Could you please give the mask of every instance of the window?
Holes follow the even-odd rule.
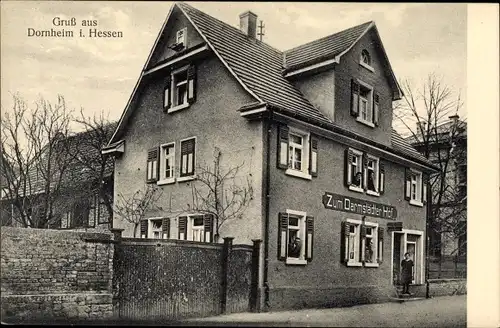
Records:
[[[377,267],[382,260],[383,240],[383,229],[378,227],[378,223],[364,222],[356,220],[347,219],[344,223],[343,234],[343,252],[342,256],[347,266],[356,266]]]
[[[409,201],[411,205],[423,206],[425,202],[426,196],[426,184],[423,183],[423,177],[422,172],[407,168],[406,171],[405,195],[405,199]]]
[[[170,235],[170,218],[148,218],[150,219],[145,219],[140,222],[140,238],[159,239],[168,239]]]
[[[156,182],[158,179],[158,148],[156,147],[149,150],[148,151],[147,158],[146,181],[147,183]]]
[[[278,152],[277,156],[278,162],[278,168],[284,169],[286,174],[310,180],[313,176],[317,176],[318,166],[318,142],[317,138],[304,131],[299,130],[295,128],[286,126],[279,126],[278,147]]]
[[[379,196],[384,193],[385,175],[385,170],[384,166],[377,157],[362,152],[348,147],[345,154],[345,184],[350,190],[358,192],[365,192],[370,195]]]
[[[363,50],[361,53],[360,60],[360,65],[369,70],[374,73],[374,69],[371,65],[371,57],[368,51],[367,50]]]
[[[178,239],[183,240],[188,240],[202,242],[213,242],[214,221],[212,215],[193,214],[179,217],[178,222]]]
[[[184,47],[186,47],[187,28],[183,28],[183,29],[177,31],[176,36],[176,43],[179,44],[183,44]]]
[[[160,180],[158,181],[158,185],[163,184],[171,183],[175,182],[175,143],[170,143],[162,145],[161,144],[160,165]]]
[[[181,140],[181,154],[180,173],[180,177],[177,181],[181,181],[194,177],[195,171],[195,152],[196,138],[191,138],[189,139]]]
[[[365,184],[367,188],[367,193],[371,194],[378,195],[379,183],[379,163],[378,159],[370,156],[367,156],[367,165],[365,175],[366,179]]]
[[[379,109],[380,95],[376,92],[372,86],[361,81],[353,79],[351,82],[351,115],[359,122],[369,126],[374,127],[378,125],[379,117]]]
[[[279,214],[279,225],[278,248],[278,258],[287,264],[296,265],[303,265],[312,260],[314,226],[313,217],[307,217],[305,212],[290,210]]]
[[[195,102],[196,96],[196,69],[194,65],[191,65],[182,67],[173,71],[171,75],[166,78],[163,99],[164,97],[164,111],[171,113],[188,107]]]
[[[70,210],[64,213],[61,218],[61,228],[76,228],[87,227],[89,222],[90,206],[90,201],[87,199],[77,200],[73,205],[72,203]]]

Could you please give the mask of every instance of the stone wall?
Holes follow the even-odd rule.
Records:
[[[112,297],[112,262],[114,250],[110,234],[41,229],[2,227],[1,236],[1,304],[2,319],[5,323],[9,321],[65,319],[102,319],[113,316]]]
[[[460,295],[467,294],[467,279],[429,279],[429,297],[441,296],[445,296]]]

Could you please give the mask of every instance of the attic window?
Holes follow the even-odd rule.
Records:
[[[177,45],[181,45],[182,44],[185,48],[186,42],[186,35],[187,29],[185,28],[178,30],[176,34],[176,43]]]
[[[361,54],[360,63],[360,65],[364,67],[373,72],[374,70],[372,66],[371,65],[371,58],[369,53],[367,50],[363,50]]]

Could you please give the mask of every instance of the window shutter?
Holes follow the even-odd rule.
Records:
[[[428,175],[423,173],[422,176],[422,203],[425,205],[427,202],[427,189],[428,179]]]
[[[196,68],[193,64],[188,67],[187,74],[187,89],[188,95],[187,99],[189,104],[191,104],[195,102],[196,98]]]
[[[306,239],[305,237],[306,243],[306,251],[305,256],[307,261],[312,261],[313,257],[313,251],[314,231],[314,217],[310,216],[307,216],[306,219]]]
[[[181,166],[180,171],[181,169],[180,175],[181,177],[185,176],[189,176],[194,174],[195,157],[195,139],[189,139],[191,140],[186,140],[181,143]],[[191,153],[191,158],[188,157]]]
[[[179,234],[178,239],[182,240],[186,240],[187,238],[187,217],[183,216],[184,217],[179,217],[178,222],[178,232]]]
[[[344,178],[344,182],[347,187],[351,185],[352,183],[352,176],[351,172],[352,166],[351,168],[352,159],[354,155],[352,150],[350,149],[346,149],[345,152],[345,163]]]
[[[378,254],[377,259],[378,263],[382,263],[383,259],[383,246],[384,232],[384,228],[382,227],[378,227],[378,234],[377,232],[378,240],[378,248],[377,246]]]
[[[148,150],[147,161],[146,176],[147,174],[146,181],[148,183],[156,182],[158,179],[159,170],[158,159],[159,153],[159,149],[160,148],[156,147]]]
[[[288,144],[289,140],[289,130],[287,126],[281,125],[278,129],[278,146],[277,163],[277,167],[281,169],[287,169],[289,164],[289,148]]]
[[[148,220],[141,220],[140,225],[140,232],[141,238],[147,238],[148,228]]]
[[[311,176],[316,177],[317,177],[318,171],[318,138],[312,135],[310,137],[310,163],[309,167]]]
[[[61,218],[61,229],[65,229],[69,227],[68,213],[64,213]]]
[[[373,111],[374,123],[377,127],[378,126],[379,118],[379,96],[378,92],[373,91],[373,104],[374,102]]]
[[[360,227],[360,235],[359,252],[360,260],[363,264],[365,261],[365,255],[366,237],[366,226],[363,224],[361,224]]]
[[[164,102],[164,111],[167,111],[171,106],[171,96],[172,84],[172,80],[171,75],[168,75],[166,76],[165,85],[163,97]]]
[[[170,237],[170,218],[163,218],[162,223],[163,240],[164,239],[169,239]]]
[[[359,113],[359,92],[360,88],[358,83],[353,79],[351,81],[351,108],[350,112],[352,116],[357,117]]]
[[[405,200],[410,200],[411,196],[410,197],[411,189],[411,171],[409,168],[405,168]]]
[[[382,160],[380,160],[379,163],[379,189],[378,187],[379,192],[381,195],[384,194],[385,188],[385,166]]]
[[[212,242],[213,240],[213,215],[209,214],[205,214],[207,215],[204,215],[204,232],[205,236],[204,237],[205,242]]]
[[[286,260],[287,252],[287,243],[288,221],[288,214],[286,213],[279,213],[279,219],[278,240],[278,244],[277,242],[278,248],[278,260],[282,261]]]
[[[343,263],[347,263],[349,258],[348,254],[349,244],[349,234],[350,226],[348,222],[342,222],[341,225],[341,262]]]
[[[366,192],[367,191],[368,179],[368,157],[366,153],[363,153],[362,158],[362,162],[363,167],[362,172],[362,180],[363,188]]]

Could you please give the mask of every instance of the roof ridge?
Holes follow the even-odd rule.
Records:
[[[228,27],[229,27],[242,34],[245,35],[240,29],[233,26],[226,22],[225,22],[218,18],[214,16],[208,14],[195,7],[192,6],[183,1],[179,1],[175,3],[178,4],[188,7],[188,8],[196,11],[201,14],[208,16],[217,21]],[[279,55],[281,56],[284,52],[267,43],[256,38],[254,40],[260,44],[268,47]]]
[[[369,25],[372,23],[376,23],[372,20],[364,23],[353,26],[325,36],[308,42],[289,49],[283,51],[283,53],[288,53],[293,50],[297,50],[308,46],[314,43],[322,40],[327,39],[336,35],[353,29],[358,28],[364,25]]]

